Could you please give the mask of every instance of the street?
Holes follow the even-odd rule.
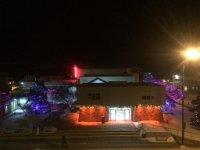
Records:
[[[150,142],[141,138],[139,135],[139,131],[135,130],[131,131],[97,131],[93,130],[89,131],[85,130],[79,130],[77,131],[63,132],[63,134],[45,135],[33,136],[35,135],[27,136],[9,136],[0,137],[0,149],[4,150],[25,149],[34,149],[38,148],[43,149],[62,149],[61,144],[61,139],[62,135],[66,135],[67,146],[64,148],[73,149],[95,149],[116,148],[123,148],[121,149],[128,148],[149,148],[149,146],[153,148],[162,148],[166,147],[173,148],[178,148],[179,146],[178,144],[174,143],[169,143],[165,142],[157,143]]]

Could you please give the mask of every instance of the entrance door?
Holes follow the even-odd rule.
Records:
[[[116,116],[115,111],[117,110],[112,109],[110,110],[109,111],[109,120],[116,120]]]
[[[124,110],[120,109],[117,109],[116,112],[115,116],[116,114],[116,120],[125,120],[124,114]]]
[[[131,120],[131,108],[127,107],[123,108],[116,108],[112,107],[114,108],[109,108],[109,120],[115,121],[119,120],[123,121],[124,120]]]

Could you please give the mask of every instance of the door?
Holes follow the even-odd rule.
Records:
[[[114,108],[109,108],[109,120],[116,121],[131,120],[131,108],[126,107],[122,108],[118,108],[117,106],[117,108],[113,107]]]

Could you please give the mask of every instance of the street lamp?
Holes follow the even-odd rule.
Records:
[[[183,62],[182,75],[182,83],[183,91],[184,93],[185,85],[185,78],[184,80],[185,76],[185,62],[188,61],[195,61],[199,59],[200,57],[200,53],[199,49],[191,48],[183,52],[184,58],[185,56],[185,61]],[[183,146],[184,143],[184,132],[186,124],[184,118],[184,98],[183,96],[182,103],[182,140],[181,142]]]

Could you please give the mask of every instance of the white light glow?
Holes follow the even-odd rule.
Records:
[[[186,59],[192,60],[196,60],[200,58],[200,53],[198,49],[190,48],[192,49],[188,49],[188,50],[184,52],[184,57],[185,55]]]
[[[184,91],[188,91],[188,87],[186,86],[184,86]]]
[[[105,83],[99,79],[98,79],[93,82],[94,83]]]
[[[17,109],[16,111],[15,109],[15,113],[21,113],[25,112],[21,109]]]
[[[116,120],[123,121],[121,120],[125,120],[124,116],[124,112],[121,110],[122,111],[118,110],[117,109],[116,116]]]
[[[127,107],[122,108],[116,107],[111,107],[113,108],[109,108],[109,120],[114,120],[118,121],[131,120],[131,108]]]
[[[176,80],[180,79],[180,76],[178,75],[173,76],[176,78],[174,79],[178,79]]]
[[[6,104],[5,109],[5,113],[8,113],[8,106]]]
[[[27,100],[26,98],[20,98],[19,101],[20,104],[22,105],[26,104]]]

